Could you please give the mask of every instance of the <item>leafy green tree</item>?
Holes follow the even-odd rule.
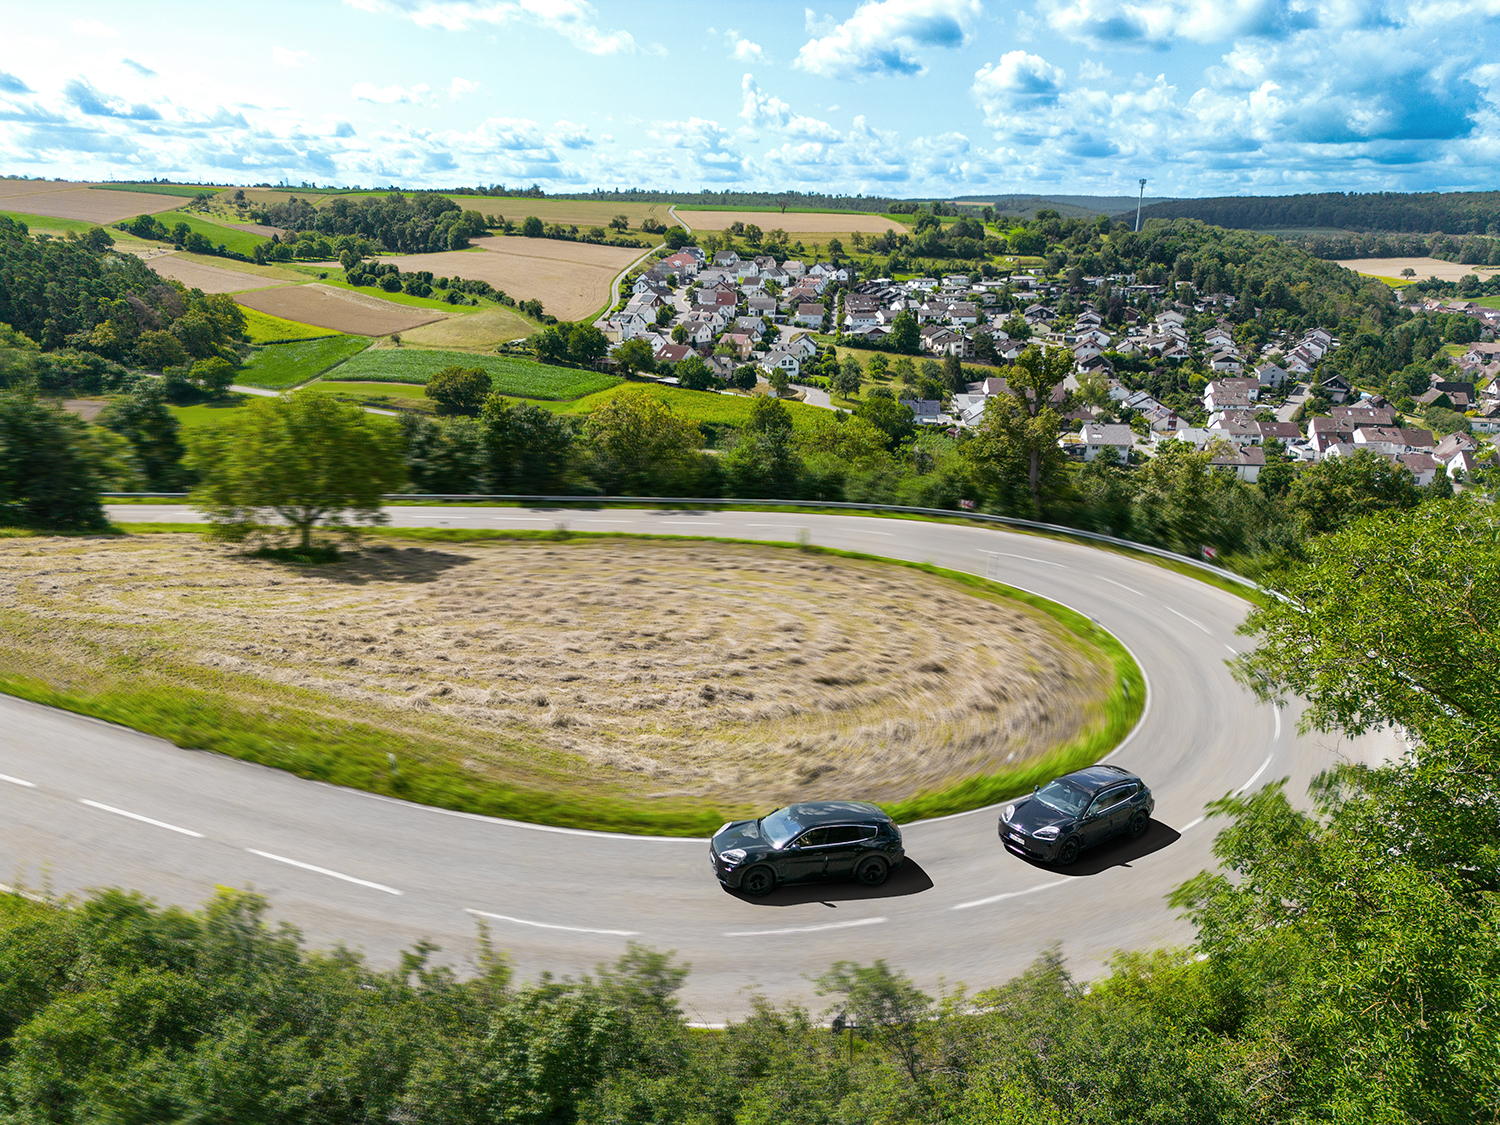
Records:
[[[621,214],[617,214],[610,219],[609,223],[609,227],[614,230],[621,233],[628,231],[629,227],[629,220],[627,215]]]
[[[850,398],[858,394],[863,380],[863,371],[857,359],[848,355],[838,366],[831,380],[833,390],[842,397]]]
[[[483,414],[486,488],[492,493],[502,494],[554,495],[564,491],[572,469],[575,449],[573,429],[567,421],[550,411],[531,403],[514,402],[493,394],[484,405]]]
[[[491,376],[483,368],[464,368],[451,364],[432,374],[423,393],[436,403],[439,414],[476,416],[493,390]]]
[[[614,357],[622,369],[628,374],[642,373],[649,374],[655,371],[654,354],[650,345],[644,338],[634,337],[620,345],[614,352]]]
[[[920,329],[915,316],[905,309],[897,314],[892,323],[888,346],[894,351],[907,354],[917,354],[920,344]]]
[[[893,452],[912,439],[916,430],[915,417],[911,409],[894,400],[886,388],[875,388],[853,411],[854,416],[870,424],[883,435],[886,451]]]
[[[543,363],[554,364],[566,363],[568,356],[569,342],[567,334],[561,328],[553,326],[541,329],[530,337],[529,342],[538,360]]]
[[[190,381],[211,398],[219,398],[227,392],[234,379],[235,371],[234,365],[222,357],[215,356],[199,360],[192,365],[188,377]]]
[[[573,362],[581,364],[590,364],[604,357],[608,353],[609,341],[602,331],[592,325],[580,323],[573,325],[568,334],[568,356]]]
[[[786,370],[778,366],[771,369],[767,374],[766,378],[773,392],[778,398],[784,396],[789,392],[790,384],[790,378]]]
[[[399,421],[405,444],[405,463],[411,487],[417,492],[440,494],[472,494],[485,492],[484,478],[486,466],[484,431],[475,419],[463,417],[436,419],[408,412],[402,414]]]
[[[1303,537],[1333,531],[1351,520],[1373,512],[1414,508],[1420,500],[1420,491],[1406,466],[1388,460],[1369,450],[1360,450],[1350,456],[1326,458],[1303,469],[1291,488],[1287,500],[1288,511],[1295,518]]]
[[[179,339],[169,331],[151,330],[141,333],[136,340],[133,351],[136,365],[149,371],[164,372],[169,368],[179,366],[186,362],[188,355]]]
[[[180,439],[180,427],[177,417],[166,405],[163,389],[157,380],[140,380],[131,394],[113,399],[95,421],[129,441],[150,491],[176,491],[187,483],[183,462],[185,448]]]
[[[964,450],[974,478],[1009,510],[1028,510],[1034,514],[1043,514],[1064,474],[1065,459],[1056,442],[1062,419],[1052,404],[1053,392],[1073,369],[1073,356],[1064,348],[1042,348],[1030,345],[1007,372],[1007,392],[988,399],[983,421]]]
[[[649,495],[657,489],[663,494],[681,494],[676,489],[691,488],[701,470],[702,435],[695,424],[679,414],[644,386],[627,387],[590,414],[584,428],[588,440],[591,474],[607,495]]]
[[[37,527],[96,529],[107,525],[98,494],[106,486],[100,446],[89,440],[88,425],[75,415],[41,403],[26,391],[0,392],[0,517],[6,524]]]
[[[735,368],[733,375],[732,384],[736,389],[747,390],[753,390],[759,381],[759,375],[757,367],[752,364],[743,364]]]
[[[544,236],[544,226],[540,218],[533,216],[527,216],[520,227],[522,236],[530,238],[538,238]]]
[[[796,444],[792,419],[787,407],[779,400],[768,396],[757,396],[752,400],[750,418],[737,443],[726,459],[726,467],[731,487],[737,496],[784,498],[795,494],[802,467]]]
[[[957,355],[950,353],[942,360],[942,380],[947,390],[952,393],[961,394],[967,390],[967,379],[963,369],[961,361]]]
[[[397,490],[406,480],[399,431],[383,420],[321,394],[308,392],[251,401],[222,425],[188,432],[189,463],[199,476],[190,500],[208,519],[215,537],[238,542],[255,533],[273,534],[261,526],[277,519],[295,531],[304,550],[310,548],[312,529],[319,524],[353,533],[355,523],[378,524],[386,520],[381,507],[383,494]]]
[[[696,355],[690,355],[675,366],[674,373],[679,381],[679,385],[685,389],[702,391],[707,390],[717,385],[719,381],[705,360]]]

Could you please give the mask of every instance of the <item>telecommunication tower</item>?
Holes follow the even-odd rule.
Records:
[[[1144,191],[1147,181],[1145,178],[1139,180],[1140,192],[1140,196],[1138,200],[1138,208],[1135,229],[1138,233],[1140,229],[1141,213],[1141,209],[1143,202]]]

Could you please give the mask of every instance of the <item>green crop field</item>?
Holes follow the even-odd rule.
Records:
[[[274,344],[257,349],[235,381],[243,385],[272,389],[287,387],[308,381],[327,371],[368,347],[371,341],[368,337],[351,335],[336,335],[319,339]]]
[[[185,224],[193,231],[209,239],[215,247],[222,244],[231,251],[249,256],[253,255],[256,246],[269,240],[246,230],[219,224],[198,215],[178,210],[156,214],[156,218],[170,231],[180,222]]]
[[[320,381],[298,389],[298,394],[312,392],[326,394],[341,402],[378,410],[433,413],[437,404],[427,397],[423,386],[399,383]]]
[[[1485,307],[1495,309],[1500,309],[1500,296],[1493,296],[1476,299],[1473,303]]]
[[[615,386],[623,381],[618,377],[591,371],[545,365],[528,359],[457,352],[403,348],[383,348],[364,351],[338,368],[331,378],[340,381],[353,381],[425,384],[433,373],[447,366],[480,367],[490,374],[495,391],[508,396],[547,400],[570,400]]]
[[[145,242],[105,224],[83,220],[56,217],[20,212],[0,210],[0,215],[27,226],[29,233],[63,234],[74,233],[81,235],[102,226],[118,246],[147,246],[155,244]]]
[[[753,396],[694,391],[658,384],[645,384],[644,389],[681,415],[701,424],[741,427],[749,422],[753,400]],[[625,387],[616,387],[557,407],[548,407],[558,413],[588,414],[622,391]],[[789,400],[785,404],[796,428],[805,428],[820,418],[831,418],[832,414],[824,409]]]
[[[234,411],[244,405],[249,396],[236,395],[224,400],[202,405],[183,407],[174,406],[169,408],[178,420],[182,428],[186,430],[205,428],[222,424],[234,416]]]
[[[246,339],[253,345],[278,344],[293,341],[319,339],[340,335],[335,331],[274,316],[242,305],[241,310],[246,322]]]
[[[203,187],[187,185],[141,182],[129,183],[105,183],[90,185],[91,189],[100,190],[123,191],[193,198],[204,191],[212,195],[224,189],[213,187]]]

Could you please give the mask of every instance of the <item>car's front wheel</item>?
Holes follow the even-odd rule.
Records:
[[[1080,851],[1080,844],[1078,838],[1074,837],[1064,841],[1057,855],[1056,862],[1058,866],[1068,866],[1076,860]]]
[[[889,872],[889,864],[883,859],[876,856],[870,856],[860,862],[855,872],[856,879],[860,884],[868,886],[878,886],[886,880]]]
[[[1129,837],[1133,839],[1138,838],[1145,833],[1149,825],[1149,816],[1143,808],[1135,812],[1129,822],[1128,831]]]
[[[776,881],[775,874],[769,867],[762,865],[751,868],[746,872],[742,880],[741,887],[746,894],[758,897],[767,894],[774,888]]]

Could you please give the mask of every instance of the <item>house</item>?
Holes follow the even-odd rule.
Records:
[[[1243,371],[1243,364],[1237,355],[1227,352],[1216,352],[1210,357],[1209,364],[1212,371],[1237,374]]]
[[[1278,389],[1286,383],[1291,377],[1287,371],[1274,363],[1266,362],[1255,368],[1255,375],[1260,385],[1265,388]]]
[[[772,371],[778,368],[786,372],[791,379],[795,379],[800,375],[801,357],[791,352],[778,349],[769,353],[760,360],[760,366],[768,372]]]
[[[674,253],[661,260],[658,266],[664,266],[671,272],[677,273],[681,279],[695,276],[700,268],[700,258],[685,249]]]
[[[1216,422],[1211,422],[1208,428],[1218,437],[1237,446],[1250,445],[1259,445],[1263,440],[1260,424],[1252,420],[1243,420],[1239,418],[1228,418]]]
[[[713,260],[713,265],[719,268],[732,270],[737,269],[741,260],[736,252],[727,250],[715,253]]]
[[[1426,430],[1385,427],[1361,426],[1354,431],[1353,444],[1358,448],[1364,448],[1389,456],[1399,456],[1410,453],[1431,451],[1435,446],[1431,432]]]
[[[752,297],[747,300],[747,309],[751,314],[764,317],[771,320],[775,319],[778,313],[777,303],[774,298],[766,297]]]
[[[1134,444],[1136,435],[1127,425],[1086,423],[1081,430],[1084,447],[1084,457],[1086,461],[1092,461],[1099,457],[1116,460],[1122,463],[1128,462],[1130,450]]]
[[[804,359],[811,358],[817,354],[817,344],[809,334],[801,333],[779,343],[780,350],[791,352]]]
[[[1260,429],[1262,443],[1273,439],[1279,441],[1284,445],[1303,439],[1303,435],[1295,422],[1262,422],[1255,423]]]
[[[1327,454],[1334,445],[1352,443],[1355,430],[1359,427],[1360,423],[1349,419],[1317,416],[1312,418],[1308,424],[1308,437],[1313,449],[1321,456]]]
[[[1336,403],[1343,403],[1353,391],[1351,385],[1345,377],[1337,373],[1332,373],[1323,379],[1320,385],[1326,395]]]
[[[1352,422],[1356,424],[1376,426],[1393,426],[1397,420],[1394,409],[1387,407],[1376,407],[1365,404],[1349,406],[1335,406],[1330,409],[1330,416],[1335,419]]]
[[[972,303],[958,302],[951,305],[948,310],[948,318],[951,324],[972,327],[977,325],[979,321],[979,312]]]
[[[740,359],[748,359],[753,351],[755,339],[750,333],[737,332],[723,334],[719,342],[732,348]]]
[[[1485,401],[1470,420],[1472,428],[1475,432],[1484,433],[1500,433],[1500,399],[1491,398]]]
[[[928,400],[900,399],[900,404],[909,408],[913,413],[915,422],[920,425],[939,425],[948,424],[951,420],[942,414],[942,405],[940,400]]]
[[[963,358],[972,355],[972,343],[964,336],[948,328],[936,325],[929,325],[922,329],[919,338],[920,347],[924,350],[936,355],[955,355]]]
[[[658,365],[673,365],[696,353],[694,349],[685,344],[665,343],[656,353],[654,358]]]
[[[1416,452],[1398,455],[1396,459],[1399,463],[1405,465],[1412,474],[1418,485],[1423,486],[1431,484],[1438,472],[1446,469],[1428,452]]]
[[[1255,446],[1237,446],[1231,450],[1222,450],[1210,459],[1210,466],[1231,469],[1240,480],[1254,484],[1266,462],[1264,450]]]

